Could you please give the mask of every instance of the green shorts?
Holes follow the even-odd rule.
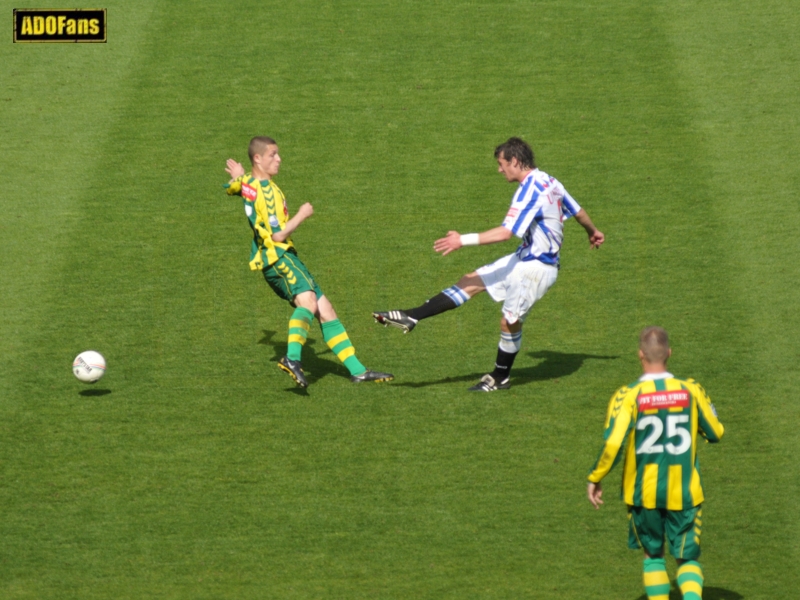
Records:
[[[276,294],[291,303],[298,294],[308,291],[314,291],[318,300],[323,294],[321,290],[307,268],[294,252],[288,250],[276,262],[262,270],[265,279]]]
[[[665,537],[668,542],[670,554],[677,559],[688,560],[694,560],[700,557],[700,541],[702,526],[702,507],[698,506],[682,511],[672,511],[664,509],[648,509],[641,507],[629,506],[629,548],[634,549],[643,548],[650,557],[659,557],[663,555]]]

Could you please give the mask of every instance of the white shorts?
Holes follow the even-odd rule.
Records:
[[[547,265],[538,260],[522,261],[514,254],[510,254],[499,259],[493,263],[482,267],[477,270],[490,296],[497,302],[503,301],[502,312],[508,323],[523,321],[533,306],[555,282],[559,271],[556,266]]]

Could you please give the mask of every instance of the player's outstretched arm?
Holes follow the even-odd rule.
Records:
[[[282,231],[274,233],[271,239],[275,242],[281,243],[291,236],[291,235],[305,219],[313,215],[313,206],[309,203],[305,203],[298,208],[298,212],[287,222],[285,227]]]
[[[226,171],[230,176],[232,181],[240,177],[245,174],[245,170],[242,164],[232,159],[228,159],[226,162]]]
[[[482,245],[495,243],[508,240],[512,237],[511,231],[501,226],[478,234],[470,234],[462,235],[455,231],[449,231],[446,237],[436,240],[434,244],[434,250],[445,255],[460,248],[465,245]]]
[[[596,228],[591,219],[584,209],[581,209],[575,216],[576,219],[586,231],[589,237],[590,247],[593,248],[598,248],[604,243],[604,234]]]

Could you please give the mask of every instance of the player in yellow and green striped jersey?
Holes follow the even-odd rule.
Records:
[[[272,179],[280,169],[281,159],[275,139],[260,135],[250,141],[248,152],[253,171],[247,174],[241,164],[232,159],[227,160],[226,170],[232,178],[225,186],[228,194],[241,196],[246,214],[253,233],[250,262],[251,270],[261,270],[266,281],[278,296],[290,302],[295,309],[290,319],[286,355],[279,360],[278,366],[290,375],[299,386],[306,388],[308,384],[301,362],[302,350],[315,315],[319,320],[324,340],[349,371],[353,382],[393,380],[392,374],[368,370],[356,357],[355,350],[332,305],[297,254],[290,237],[300,224],[314,213],[310,202],[302,205],[291,219],[284,195]]]
[[[604,446],[588,477],[588,498],[597,509],[603,503],[601,481],[619,460],[623,458],[622,498],[629,507],[629,548],[644,550],[643,580],[649,600],[668,600],[670,587],[664,559],[664,540],[678,563],[677,582],[685,600],[698,600],[702,597],[703,575],[699,562],[703,496],[697,452],[698,434],[710,442],[718,442],[725,431],[704,389],[692,379],[678,379],[665,369],[671,352],[666,331],[659,327],[648,327],[640,334],[639,355],[644,373],[638,381],[617,391],[610,401],[605,422]]]

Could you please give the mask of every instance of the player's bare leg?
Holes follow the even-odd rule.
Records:
[[[486,288],[480,275],[476,272],[472,272],[463,276],[456,285],[458,287],[462,290],[471,298],[480,293],[485,291]]]
[[[420,306],[412,309],[402,310],[394,310],[383,312],[374,312],[373,316],[377,322],[386,326],[390,325],[400,329],[407,333],[413,329],[420,320],[434,316],[461,306],[471,298],[482,292],[486,289],[481,278],[475,271],[462,277],[456,285],[450,287],[428,300]]]
[[[315,316],[319,319],[320,323],[324,323],[338,319],[337,314],[327,296],[323,295],[317,301],[317,310]]]
[[[314,314],[318,313],[318,304],[316,294],[312,291],[304,291],[293,298],[295,306],[304,308]]]

